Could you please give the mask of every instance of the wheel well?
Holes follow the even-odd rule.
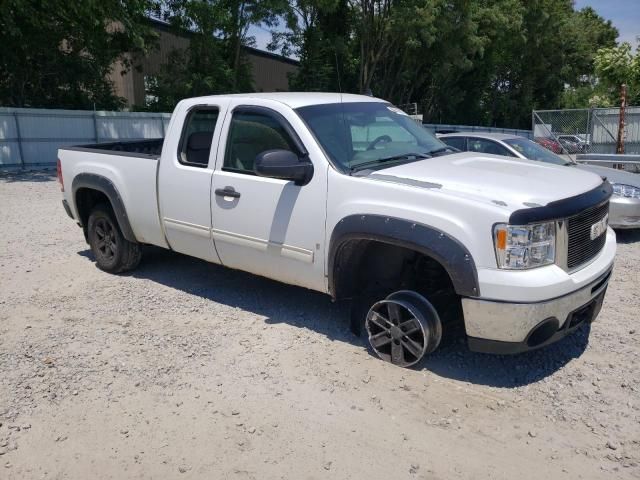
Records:
[[[333,290],[333,295],[337,298],[352,298],[369,292],[398,290],[404,288],[408,288],[420,291],[425,294],[431,294],[441,291],[455,292],[452,280],[444,267],[436,260],[420,252],[407,248],[374,240],[360,239],[346,241],[339,249],[334,266],[335,270]]]
[[[421,252],[404,247],[382,242],[378,240],[356,239],[345,242],[338,250],[334,265],[335,270],[332,294],[336,299],[351,299],[384,298],[391,293],[400,290],[413,290],[426,297],[436,309],[447,330],[447,336],[456,335],[464,329],[460,296],[456,293],[452,279],[443,265],[433,258]]]
[[[112,207],[111,203],[107,195],[101,191],[89,188],[80,188],[76,191],[75,200],[76,208],[79,216],[79,220],[84,229],[86,230],[89,216],[94,207],[99,204],[104,203]]]

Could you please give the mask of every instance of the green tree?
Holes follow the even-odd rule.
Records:
[[[146,14],[151,5],[148,0],[85,0],[78,3],[60,0],[3,0],[0,4],[0,43],[2,47],[0,58],[0,104],[6,106],[60,108],[94,108],[116,109],[123,106],[123,100],[114,94],[112,83],[108,79],[115,61],[120,60],[126,68],[131,68],[127,53],[143,52],[152,43],[154,37],[146,22]]]
[[[425,120],[439,122],[485,124],[491,122],[490,116],[499,101],[499,96],[510,88],[513,65],[506,62],[514,48],[514,41],[522,27],[522,8],[518,0],[507,0],[480,2],[457,0],[452,9],[445,2],[436,12],[429,43],[424,43],[414,60],[415,64],[405,73],[410,83],[411,71],[415,70],[422,84],[412,95],[415,101],[421,101]]]
[[[255,38],[249,35],[249,28],[253,25],[261,25],[272,26],[277,21],[278,15],[284,13],[286,4],[283,0],[160,0],[158,10],[163,18],[171,24],[175,34],[187,36],[190,40],[187,49],[171,51],[165,64],[161,66],[160,73],[151,80],[147,93],[150,100],[143,108],[164,111],[171,110],[180,99],[194,96],[253,91],[253,83],[250,66],[242,47],[255,45]]]
[[[242,56],[242,46],[255,46],[255,39],[249,35],[249,28],[253,25],[265,25],[270,28],[277,23],[279,15],[286,14],[287,0],[222,0],[221,5],[229,14],[221,17],[220,32],[226,47],[228,61],[233,73],[232,80],[233,90],[250,90],[250,84],[242,84],[242,78],[249,78],[248,67]]]
[[[591,106],[608,106],[607,95],[602,90],[602,85],[598,82],[595,72],[595,59],[598,49],[616,47],[617,29],[612,26],[611,22],[602,18],[589,6],[575,13],[569,26],[570,30],[567,39],[572,40],[569,44],[567,64],[572,68],[572,77],[567,84],[560,100],[560,107],[567,108],[585,108]]]
[[[220,27],[220,19],[228,14],[220,2],[180,1],[167,4],[170,10],[165,10],[165,16],[171,23],[175,34],[187,36],[189,40],[187,49],[175,49],[169,53],[166,63],[162,65],[159,74],[150,80],[147,86],[147,105],[137,107],[157,111],[171,111],[181,99],[190,97],[233,92],[234,74],[225,54],[224,43],[216,36]],[[250,77],[245,77],[246,86],[250,88]]]
[[[296,73],[291,75],[289,84],[290,90],[311,91],[352,91],[354,87],[354,68],[350,50],[348,37],[350,33],[350,10],[346,0],[291,0],[283,17],[287,28],[283,31],[276,31],[269,46],[270,50],[279,51],[286,56],[294,56],[300,58],[300,65]]]
[[[620,105],[620,88],[622,84],[627,84],[627,104],[632,105],[636,105],[640,104],[640,48],[634,52],[631,46],[628,42],[624,42],[617,47],[599,49],[595,57],[595,69],[597,77],[602,86],[603,95],[611,105]]]
[[[537,108],[557,108],[563,103],[565,89],[585,86],[593,76],[593,59],[596,49],[614,41],[618,31],[591,10],[575,12],[571,1],[543,0],[505,0],[501,2],[465,2],[469,7],[469,28],[461,32],[456,43],[460,44],[464,42],[480,47],[468,57],[468,66],[458,70],[460,77],[448,79],[449,87],[443,85],[440,91],[452,90],[455,98],[463,98],[453,112],[444,98],[437,102],[443,121],[455,123],[469,123],[515,127],[529,127],[531,110]]]
[[[528,127],[532,108],[557,108],[573,94],[572,101],[582,102],[594,80],[594,57],[598,48],[614,46],[617,31],[589,7],[575,12],[572,0],[346,0],[336,3],[329,0],[294,0],[287,31],[276,36],[278,40],[287,39],[301,60],[301,68],[289,84],[297,89],[324,89],[331,86],[331,78],[336,76],[335,59],[340,57],[343,90],[364,93],[371,89],[374,95],[402,104],[416,102],[421,105],[425,120],[435,122],[468,123],[517,127]],[[338,35],[323,22],[333,11],[340,11]]]

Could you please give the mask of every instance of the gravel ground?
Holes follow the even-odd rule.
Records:
[[[616,268],[599,321],[549,348],[511,358],[470,353],[462,343],[447,346],[413,370],[402,370],[371,357],[358,339],[349,334],[346,306],[332,304],[328,297],[157,249],[146,249],[141,267],[130,275],[114,276],[97,270],[80,231],[63,212],[58,184],[48,173],[0,177],[0,479],[57,478],[258,478],[414,478],[418,479],[487,478],[640,478],[640,377],[638,315],[640,308],[640,232],[619,233]]]

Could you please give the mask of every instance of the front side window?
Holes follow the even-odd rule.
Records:
[[[181,140],[178,154],[180,163],[191,166],[202,167],[207,167],[212,144],[213,135],[217,121],[219,112],[217,108],[205,107],[193,109],[188,115],[185,124]]]
[[[466,138],[464,137],[445,137],[441,138],[441,140],[448,145],[461,151],[466,151]]]
[[[295,145],[281,123],[275,118],[266,114],[240,111],[234,113],[231,121],[226,148],[223,170],[253,174],[255,159],[261,153],[268,150],[281,149],[292,151],[296,151]]]
[[[351,172],[365,168],[373,168],[396,165],[400,162],[412,161],[447,152],[448,147],[428,131],[400,110],[387,103],[379,102],[354,102],[316,105],[297,108],[297,112],[308,126],[334,165]]]
[[[514,138],[510,139],[506,139],[505,142],[528,159],[559,165],[571,165],[573,162],[564,159],[553,153],[549,150],[532,141],[525,138]]]

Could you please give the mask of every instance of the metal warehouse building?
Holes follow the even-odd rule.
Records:
[[[110,77],[114,85],[116,95],[126,98],[127,106],[145,105],[145,84],[148,79],[159,73],[162,65],[166,63],[169,55],[174,49],[183,50],[189,46],[189,33],[177,34],[170,27],[168,23],[155,19],[150,19],[151,24],[158,34],[157,48],[144,57],[130,57],[133,67],[127,72],[122,74],[123,68],[121,64],[116,65]],[[288,75],[295,72],[299,65],[297,61],[275,54],[249,47],[243,47],[248,61],[251,66],[255,91],[261,92],[288,91]]]

